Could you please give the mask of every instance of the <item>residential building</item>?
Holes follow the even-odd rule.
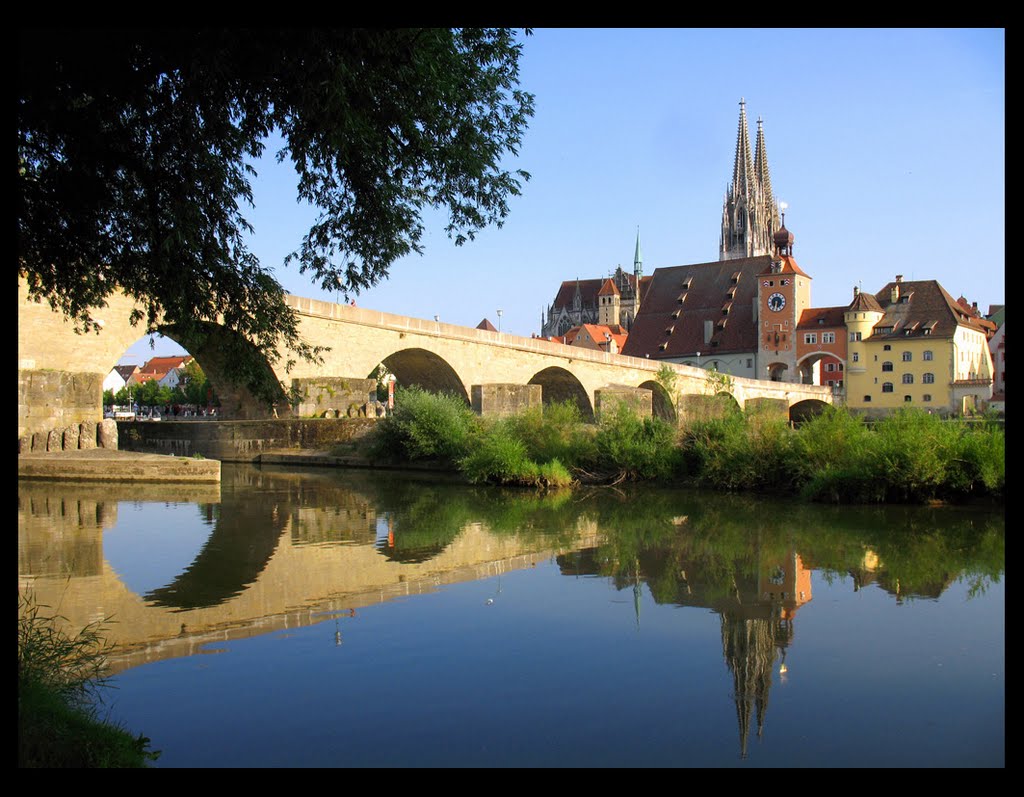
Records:
[[[855,289],[853,300],[845,313],[849,362],[846,369],[846,405],[870,415],[886,413],[903,406],[915,406],[943,414],[959,414],[984,409],[992,396],[993,368],[988,343],[993,324],[954,299],[934,280],[905,282],[900,274],[873,297]]]
[[[102,388],[104,392],[109,390],[115,394],[125,387],[134,374],[139,373],[139,367],[136,365],[118,365],[113,367],[110,372],[104,380],[102,384]]]

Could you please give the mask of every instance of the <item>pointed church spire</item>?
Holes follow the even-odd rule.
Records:
[[[723,207],[722,228],[720,239],[720,261],[771,254],[773,250],[773,234],[780,227],[778,211],[771,187],[762,121],[758,118],[755,157],[751,157],[745,98],[741,100],[732,184],[728,187]]]
[[[745,105],[745,99],[741,98],[740,105],[740,112],[733,177],[733,192],[738,195],[747,196],[753,184],[754,175]]]
[[[781,226],[777,204],[772,191],[769,166],[766,151],[762,119],[759,117],[757,121],[757,134],[755,147],[754,166],[755,175],[762,192],[762,200],[767,210],[765,231],[767,238],[771,240],[775,232]]]
[[[639,225],[637,231],[636,243],[634,261],[634,273],[637,278],[642,277],[642,257],[639,232]]]

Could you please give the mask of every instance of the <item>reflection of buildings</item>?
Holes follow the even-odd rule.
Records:
[[[723,653],[734,679],[734,695],[740,732],[741,756],[746,758],[751,719],[756,715],[757,736],[761,737],[777,652],[780,660],[780,679],[784,681],[786,672],[785,656],[793,636],[793,620],[797,609],[812,598],[810,573],[797,553],[791,551],[783,558],[759,563],[757,578],[757,592],[752,596],[743,596],[737,587],[737,605],[721,609]]]
[[[757,550],[753,562],[731,562],[725,570],[720,560],[712,563],[698,556],[675,558],[663,550],[645,552],[613,575],[618,589],[633,588],[635,601],[640,580],[646,581],[656,601],[684,606],[708,608],[720,615],[723,656],[733,678],[733,695],[739,729],[741,756],[745,758],[752,722],[759,737],[763,731],[774,667],[778,661],[780,680],[784,682],[786,675],[786,653],[794,635],[793,621],[797,610],[812,599],[811,571],[796,551],[789,547],[780,556]],[[601,560],[599,549],[588,549],[559,557],[558,563],[564,575],[609,575]],[[673,572],[665,573],[666,562],[672,562]],[[639,622],[639,603],[635,608]]]

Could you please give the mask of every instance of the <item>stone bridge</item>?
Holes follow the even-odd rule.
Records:
[[[299,332],[309,344],[330,347],[319,365],[300,361],[287,373],[282,363],[267,366],[284,389],[275,407],[223,379],[222,343],[233,332],[213,325],[204,345],[191,349],[176,336],[173,325],[158,327],[158,332],[182,344],[199,362],[221,401],[222,419],[255,419],[295,413],[301,416],[321,416],[328,413],[353,414],[353,407],[365,406],[379,364],[396,376],[398,386],[417,385],[430,391],[455,393],[483,414],[500,414],[530,404],[572,400],[590,420],[610,401],[628,399],[643,410],[679,423],[703,411],[701,404],[727,396],[740,409],[761,405],[798,414],[801,407],[832,402],[828,387],[733,377],[716,381],[707,371],[686,365],[667,364],[676,377],[670,391],[657,374],[666,363],[568,346],[554,342],[477,329],[288,295],[285,300],[299,315]],[[19,280],[19,435],[102,418],[102,381],[130,346],[143,336],[143,329],[128,322],[134,304],[126,295],[115,296],[93,317],[102,323],[101,332],[79,335],[65,319],[46,304],[30,301],[23,281]]]

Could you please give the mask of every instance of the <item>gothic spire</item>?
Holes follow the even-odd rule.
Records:
[[[772,191],[770,174],[765,144],[762,118],[757,119],[757,133],[755,149],[754,168],[756,178],[762,190],[763,200],[768,211],[768,236],[771,237],[780,226],[777,204]]]
[[[745,105],[745,99],[741,98],[740,105],[740,112],[733,177],[733,195],[748,196],[754,182],[754,175]]]
[[[642,257],[639,232],[639,226],[637,230],[636,244],[634,260],[634,274],[639,279],[642,275]],[[637,285],[637,289],[639,289],[639,285]]]

